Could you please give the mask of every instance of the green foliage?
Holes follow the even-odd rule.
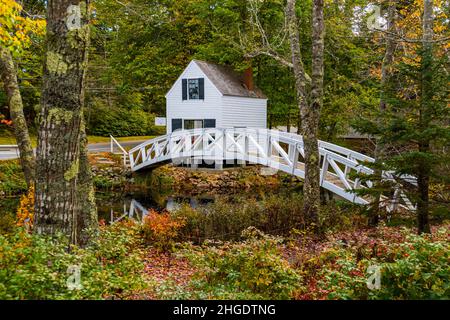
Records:
[[[450,293],[450,245],[448,241],[448,228],[444,227],[436,231],[433,237],[428,235],[420,236],[412,234],[410,230],[404,229],[401,236],[402,240],[396,243],[388,241],[361,247],[356,250],[341,243],[321,254],[317,262],[321,264],[321,269],[315,278],[319,279],[317,291],[325,294],[328,299],[450,299]],[[381,280],[381,289],[369,290],[367,286],[367,280],[369,276],[366,269],[370,266],[376,266],[380,268]]]
[[[27,191],[27,187],[19,162],[16,160],[10,160],[6,161],[0,161],[0,196],[9,195],[14,195],[22,193]]]
[[[253,228],[249,228],[243,235],[249,238],[241,243],[220,242],[212,244],[206,244],[200,249],[192,247],[184,253],[198,269],[191,284],[193,288],[193,297],[199,299],[290,299],[293,292],[298,286],[300,282],[299,276],[282,256],[279,248],[281,239],[268,236]]]
[[[447,238],[449,229],[443,228],[437,231],[437,236],[442,239],[434,242],[425,236],[409,235],[404,243],[399,244],[397,248],[392,248],[394,256],[394,262],[386,262],[381,264],[382,284],[381,290],[370,294],[370,298],[383,299],[450,299],[450,245]]]
[[[109,107],[98,100],[94,100],[91,107],[93,110],[90,114],[87,132],[92,135],[103,136],[107,136],[112,135],[117,137],[128,136],[142,136],[154,134],[159,132],[154,125],[154,115],[144,111],[136,107],[127,108],[125,107]]]
[[[13,212],[12,214],[13,211],[8,212],[3,210],[2,206],[0,204],[0,234],[4,234],[14,232],[14,228],[16,224],[15,218]]]
[[[115,107],[128,105],[130,99],[135,107],[162,116],[165,112],[165,95],[188,63],[194,58],[232,66],[239,72],[249,67],[249,61],[244,58],[245,54],[255,52],[265,40],[251,23],[251,15],[248,1],[227,0],[223,1],[205,0],[153,1],[136,0],[130,1],[125,5],[109,0],[96,1],[96,17],[92,32],[92,44],[95,49],[90,56],[91,73],[89,82],[99,89],[87,93],[87,104],[97,99]],[[365,6],[367,1],[354,0],[343,3],[334,2],[326,6],[325,95],[321,126],[321,135],[330,139],[347,131],[351,117],[362,109],[375,107],[377,103],[376,85],[367,78],[367,70],[382,57],[374,53],[374,45],[354,33],[354,10]],[[280,64],[272,58],[261,55],[253,58],[252,63],[256,83],[268,97],[268,119],[271,126],[284,125],[298,126],[298,114],[292,70]],[[276,42],[276,49],[286,60],[290,61],[290,47],[282,29],[284,25],[284,1],[276,0],[255,1],[259,9],[258,17],[266,31],[265,36],[269,42]],[[306,70],[311,70],[311,1],[298,1],[301,47]],[[92,112],[96,111],[96,104],[92,104]]]
[[[450,115],[448,82],[450,78],[449,73],[445,71],[449,64],[449,60],[444,43],[426,44],[419,42],[407,48],[407,53],[397,50],[392,65],[386,66],[389,70],[381,89],[384,107],[360,114],[354,121],[354,127],[360,132],[376,138],[378,154],[376,163],[371,165],[379,171],[391,171],[396,178],[405,175],[416,177],[416,186],[411,186],[411,183],[400,179],[393,183],[379,182],[381,175],[371,177],[375,187],[361,192],[369,193],[373,198],[392,193],[393,184],[397,184],[412,203],[417,204],[417,222],[419,226],[419,232],[429,232],[428,216],[430,211],[440,205],[430,198],[430,182],[448,184],[450,180],[448,173],[448,164],[449,156],[446,150],[450,142],[450,128],[448,124],[448,119]],[[416,7],[403,4],[405,13],[403,19],[414,16]],[[437,18],[433,25],[437,30],[439,24]]]
[[[137,236],[138,229],[134,224],[126,223],[119,223],[109,227],[103,226],[98,236],[87,248],[83,249],[72,247],[69,254],[65,239],[61,238],[52,239],[39,235],[30,235],[19,229],[11,235],[0,235],[0,299],[87,299],[124,298],[144,287],[145,281],[142,276],[143,262],[143,253],[140,240]],[[66,284],[70,275],[70,266],[78,266],[82,269],[80,278],[82,287],[80,290],[70,290]]]

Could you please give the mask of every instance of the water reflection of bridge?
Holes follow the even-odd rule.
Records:
[[[117,217],[117,213],[112,208],[110,211],[110,223],[114,223],[122,220],[126,218],[141,221],[147,216],[150,210],[144,205],[136,199],[132,199],[130,200],[124,200],[123,207],[123,211],[121,212],[119,217]],[[209,198],[200,199],[196,197],[183,197],[168,197],[165,206],[165,210],[169,211],[169,212],[178,210],[183,204],[187,204],[194,209],[203,204],[212,202],[214,200]]]
[[[124,202],[123,207],[123,213],[120,217],[116,218],[114,216],[114,211],[112,208],[111,211],[110,223],[113,223],[118,222],[126,218],[130,219],[134,219],[142,222],[146,215],[148,215],[149,211],[148,209],[144,207],[141,203],[134,199],[133,198],[128,206],[126,202]]]

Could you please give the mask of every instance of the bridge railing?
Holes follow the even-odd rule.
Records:
[[[292,174],[301,178],[305,177],[303,139],[299,135],[264,129],[240,128],[233,129],[209,128],[178,131],[148,141],[130,150],[129,155],[131,167],[133,171],[170,161],[178,163],[185,161],[221,161],[246,161],[266,166]],[[374,159],[358,152],[323,141],[319,141],[319,147],[321,174],[320,178],[321,186],[346,199],[355,203],[366,204],[370,202],[369,198],[357,195],[354,191],[358,189],[372,187],[372,183],[358,178],[358,174],[373,174],[373,170],[367,164],[374,161]],[[384,179],[395,179],[390,172],[384,172]],[[400,198],[405,198],[404,194],[398,193],[393,201],[398,202]],[[407,207],[412,207],[412,203],[407,203]]]

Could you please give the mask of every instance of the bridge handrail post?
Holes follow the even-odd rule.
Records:
[[[119,147],[122,152],[123,158],[123,164],[125,168],[127,164],[127,157],[129,157],[129,154],[120,144],[111,134],[110,137],[110,150],[112,154],[114,151],[114,144],[115,144]],[[130,165],[131,167],[131,162]]]
[[[110,147],[111,145],[111,152],[112,154],[114,150],[113,143],[117,145],[124,154],[127,154],[127,152],[120,144],[111,134],[110,136],[111,142]]]

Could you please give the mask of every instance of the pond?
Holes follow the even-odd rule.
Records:
[[[170,212],[175,211],[183,205],[188,205],[194,208],[202,207],[215,202],[220,199],[224,199],[231,202],[235,199],[239,198],[252,199],[259,200],[269,193],[277,194],[282,193],[285,195],[299,191],[295,188],[293,189],[271,190],[273,191],[255,189],[250,192],[245,191],[228,194],[218,194],[213,191],[200,194],[180,194],[176,192],[162,192],[158,189],[148,193],[140,192],[129,193],[115,192],[96,192],[96,198],[99,221],[102,220],[106,223],[116,222],[128,217],[138,220],[142,220],[143,215],[147,214],[149,210],[153,209],[159,212],[166,210]],[[0,198],[0,216],[10,215],[14,215],[20,202],[20,196],[13,197]]]
[[[103,220],[108,223],[115,222],[127,217],[139,220],[152,209],[160,212],[164,210],[171,211],[175,211],[183,205],[189,205],[194,208],[212,203],[220,196],[214,194],[194,195],[167,194],[163,195],[154,192],[149,194],[142,193],[124,194],[118,194],[98,192],[96,196],[99,220]]]

